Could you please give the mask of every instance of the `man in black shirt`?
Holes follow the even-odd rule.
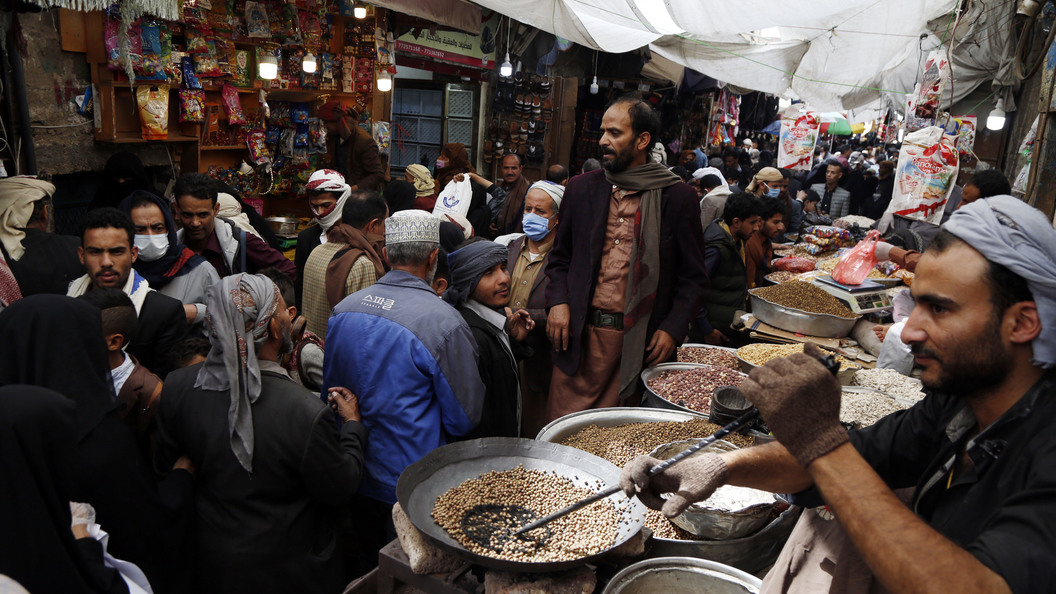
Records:
[[[661,504],[669,516],[710,495],[718,485],[727,483],[806,497],[815,489],[839,522],[823,528],[853,546],[831,548],[838,560],[809,559],[811,550],[791,540],[763,588],[796,589],[826,573],[833,591],[867,591],[873,578],[890,592],[1056,592],[1056,437],[1056,372],[1056,361],[1056,234],[1046,216],[1009,195],[976,201],[956,212],[920,260],[912,292],[917,304],[901,336],[913,350],[928,395],[911,409],[891,414],[869,428],[848,433],[839,426],[840,385],[814,357],[822,355],[817,347],[754,370],[741,389],[762,413],[778,441],[728,454],[700,456],[649,480],[647,457],[630,463],[621,482],[628,491],[640,490],[644,503]],[[844,562],[865,564],[864,582],[849,580]],[[909,508],[891,490],[915,487]],[[823,522],[809,509],[803,521]],[[678,493],[663,503],[656,493]],[[806,591],[822,588],[813,580]]]

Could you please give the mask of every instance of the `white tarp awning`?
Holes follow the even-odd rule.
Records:
[[[477,35],[481,34],[482,18],[482,12],[480,7],[466,0],[369,0],[370,4],[383,8],[430,21],[465,32]]]
[[[928,52],[941,46],[941,36],[951,45],[955,100],[966,95],[983,82],[1011,88],[1019,84],[1011,67],[1013,47],[1009,23],[1016,6],[1004,0],[977,0],[970,3],[954,29],[950,16],[961,0],[752,0],[750,5],[722,0],[473,0],[480,5],[592,49],[619,54],[648,45],[653,53],[722,81],[741,87],[802,99],[818,110],[871,112],[902,107],[918,78]]]

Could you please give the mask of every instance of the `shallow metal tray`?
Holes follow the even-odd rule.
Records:
[[[643,525],[646,508],[637,498],[628,500],[621,492],[610,497],[626,524],[621,523],[613,546],[597,554],[570,561],[529,563],[497,559],[473,553],[456,541],[432,519],[431,513],[439,496],[466,480],[478,477],[486,472],[508,470],[520,465],[532,470],[555,471],[578,486],[588,487],[588,483],[600,480],[605,486],[618,484],[621,469],[601,458],[578,449],[554,443],[518,438],[485,438],[450,444],[436,449],[405,469],[398,480],[397,497],[410,520],[429,540],[476,564],[495,569],[522,572],[538,572],[555,571],[578,566],[603,555],[622,544],[639,532]]]
[[[780,329],[805,335],[830,338],[847,336],[860,317],[846,318],[825,314],[817,314],[779,305],[760,297],[756,293],[759,289],[749,289],[752,313],[758,320]]]

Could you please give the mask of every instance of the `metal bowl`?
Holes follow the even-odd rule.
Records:
[[[536,440],[559,443],[588,426],[611,427],[627,424],[649,422],[681,422],[700,418],[700,413],[640,407],[614,407],[616,408],[595,409],[571,413],[553,421],[544,427],[536,437]]]
[[[703,539],[715,541],[743,538],[757,531],[766,524],[773,510],[780,503],[775,500],[769,502],[757,504],[738,510],[726,510],[708,506],[706,502],[699,502],[692,505],[681,514],[671,519],[672,523]],[[669,443],[658,447],[649,454],[653,457],[662,460],[673,457],[699,442],[696,438]],[[696,457],[706,452],[716,453],[737,450],[733,444],[720,440],[689,457]]]
[[[513,438],[485,438],[454,443],[436,449],[405,469],[398,480],[397,489],[398,500],[416,528],[431,541],[476,564],[505,571],[528,572],[556,571],[578,566],[603,555],[624,543],[641,530],[647,509],[637,498],[628,500],[621,492],[610,497],[625,523],[619,525],[617,536],[611,548],[597,554],[570,561],[550,562],[522,562],[498,559],[473,553],[456,541],[432,519],[431,514],[437,498],[461,483],[490,471],[503,471],[521,465],[530,470],[553,471],[580,486],[594,490],[597,481],[610,486],[618,483],[621,469],[601,458],[575,448],[541,441]]]
[[[848,335],[860,316],[846,318],[825,314],[817,314],[779,305],[760,297],[756,293],[759,289],[749,289],[752,312],[755,317],[765,323],[780,329],[809,336],[826,337],[843,337]]]
[[[296,235],[297,233],[298,219],[286,217],[269,217],[266,220],[272,230],[279,235]]]
[[[678,348],[691,348],[712,349],[724,351],[731,353],[736,358],[736,350],[735,348],[712,345],[697,343],[686,343],[679,346]],[[676,357],[677,355],[677,349],[676,351]]]
[[[648,407],[682,411],[705,417],[709,414],[694,410],[670,401],[653,391],[649,384],[650,380],[665,371],[675,371],[702,368],[711,368],[715,366],[690,363],[664,363],[646,369],[641,372],[641,379],[646,389],[642,401],[642,406]]]
[[[685,592],[700,592],[728,594],[754,594],[759,592],[762,584],[758,578],[736,568],[713,561],[689,557],[662,557],[645,560],[626,567],[612,578],[604,590],[602,594],[650,594],[656,592],[667,592],[673,594]]]

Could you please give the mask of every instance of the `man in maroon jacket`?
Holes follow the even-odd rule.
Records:
[[[659,118],[649,105],[636,96],[626,96],[613,103],[603,115],[601,147],[604,168],[569,180],[560,213],[556,239],[545,271],[551,281],[546,289],[547,333],[554,348],[554,369],[547,411],[548,419],[591,408],[635,404],[640,394],[638,376],[642,368],[669,360],[688,332],[689,324],[704,298],[708,284],[704,263],[698,195],[662,164],[649,162],[648,152],[657,137]]]

